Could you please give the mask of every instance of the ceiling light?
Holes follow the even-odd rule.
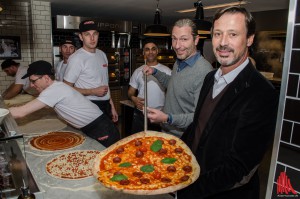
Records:
[[[3,11],[3,7],[0,2],[0,12]]]
[[[147,27],[144,33],[145,36],[155,36],[153,37],[160,36],[170,36],[170,32],[169,34],[167,27],[160,24],[161,23],[160,18],[160,9],[158,8],[159,0],[157,0],[157,6],[154,19],[154,24],[151,25]]]
[[[203,9],[215,9],[224,7],[235,6],[244,5],[249,3],[251,2],[241,0],[240,1],[227,3],[214,5],[208,6],[204,6]],[[189,9],[179,10],[175,12],[182,13],[192,12],[196,11],[196,8],[190,8],[192,9]]]

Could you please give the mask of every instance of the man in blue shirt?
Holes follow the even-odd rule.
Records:
[[[181,137],[182,133],[188,126],[192,122],[200,91],[205,75],[212,70],[211,64],[206,60],[204,58],[197,49],[197,45],[199,40],[199,36],[197,33],[197,28],[194,22],[190,19],[182,19],[175,22],[172,31],[172,46],[177,56],[177,60],[173,67],[172,74],[168,75],[156,69],[145,67],[144,72],[148,75],[153,75],[167,90],[166,98],[164,107],[162,111],[150,108],[147,108],[148,112],[148,117],[151,122],[162,123],[162,129],[166,132]]]

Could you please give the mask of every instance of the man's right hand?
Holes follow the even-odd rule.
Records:
[[[142,98],[137,97],[133,96],[132,95],[131,99],[135,105],[137,109],[142,110],[143,110],[144,104],[144,99]]]
[[[104,85],[106,86],[101,86],[93,89],[93,95],[97,96],[102,97],[106,95],[108,91],[108,86]]]
[[[152,75],[154,71],[154,68],[150,67],[146,65],[145,65],[143,69],[144,74],[148,75]]]

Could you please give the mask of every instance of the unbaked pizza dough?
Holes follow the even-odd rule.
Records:
[[[101,152],[94,150],[80,150],[78,151],[74,151],[67,153],[62,154],[56,157],[49,161],[46,165],[46,171],[51,177],[67,180],[78,180],[83,179],[89,177],[91,177],[93,174],[92,170],[95,157]]]
[[[11,99],[7,100],[4,100],[5,105],[8,107],[15,107],[23,105],[30,101],[31,101],[36,98],[35,97],[31,95],[27,94],[20,94],[16,96]]]
[[[44,120],[39,120],[33,121],[19,127],[20,132],[25,135],[36,134],[41,134],[47,132],[53,131],[57,131],[63,129],[67,127],[67,124],[58,119],[42,119]]]

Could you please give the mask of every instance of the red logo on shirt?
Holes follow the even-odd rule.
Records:
[[[107,67],[109,65],[107,64],[103,64],[103,67]]]
[[[95,22],[93,21],[87,21],[83,23],[86,25],[89,24],[95,24]]]
[[[294,196],[298,194],[297,193],[292,186],[290,180],[286,174],[286,172],[281,172],[280,175],[277,180],[277,195],[284,196],[282,195],[287,196],[287,194],[290,198],[290,196]]]

